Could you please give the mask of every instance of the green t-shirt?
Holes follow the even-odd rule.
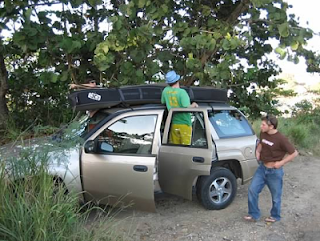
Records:
[[[190,100],[189,96],[185,90],[184,89],[176,88],[172,88],[171,86],[167,86],[163,91],[162,93],[161,102],[162,104],[166,104],[167,109],[169,110],[172,108],[186,108],[190,106]],[[184,124],[190,126],[191,126],[191,118],[190,113],[176,113],[175,115],[174,113],[173,121],[172,119],[173,124]]]

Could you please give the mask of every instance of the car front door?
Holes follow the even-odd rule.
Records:
[[[83,187],[86,201],[92,200],[99,203],[117,206],[129,205],[142,210],[151,211],[155,211],[154,196],[154,170],[159,146],[160,136],[160,127],[163,114],[163,110],[150,110],[146,111],[131,111],[117,116],[108,122],[87,140],[82,151],[81,160],[81,170]]]
[[[212,142],[208,117],[207,109],[203,108],[173,108],[169,111],[165,126],[163,140],[159,153],[159,181],[161,189],[165,192],[186,198],[187,199],[192,200],[192,187],[198,176],[206,175],[210,175],[211,163],[215,156],[214,146]],[[179,143],[178,139],[172,136],[171,132],[175,131],[175,128],[179,128],[179,120],[184,118],[191,118],[188,121],[191,128],[191,135],[190,132],[190,127],[188,133],[180,130],[180,136],[184,139]],[[185,114],[182,118],[178,116],[182,114]],[[178,124],[175,124],[176,120]]]

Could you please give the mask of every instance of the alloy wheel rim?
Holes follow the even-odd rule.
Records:
[[[213,202],[217,204],[221,204],[225,202],[230,198],[232,191],[232,187],[231,182],[228,178],[224,177],[221,177],[217,178],[210,184],[209,189],[209,196],[212,201]]]

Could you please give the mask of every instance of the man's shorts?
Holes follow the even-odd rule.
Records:
[[[190,145],[191,144],[192,128],[193,127],[183,124],[172,124],[169,136],[169,143],[174,144],[186,145]]]

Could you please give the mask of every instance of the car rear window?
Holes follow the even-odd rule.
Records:
[[[254,134],[254,133],[250,125],[246,119],[241,113],[236,110],[215,110],[209,112],[209,118],[211,123],[215,129],[220,139],[221,138],[227,138],[234,137],[249,136]]]

